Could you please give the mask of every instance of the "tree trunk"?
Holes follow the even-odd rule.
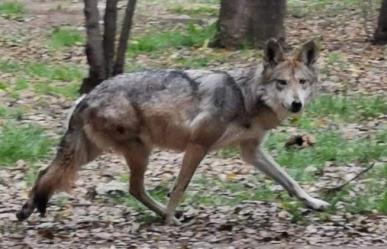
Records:
[[[383,0],[382,5],[380,11],[378,22],[378,25],[374,34],[374,42],[377,44],[387,44],[387,0]]]
[[[125,56],[128,42],[130,32],[136,3],[136,0],[129,0],[125,11],[125,16],[123,21],[121,33],[118,46],[117,51],[116,61],[114,66],[114,70],[113,74],[115,75],[123,73],[124,69],[125,60]]]
[[[284,21],[286,10],[286,0],[222,0],[221,3],[220,13],[218,23],[218,32],[213,44],[216,46],[230,48],[237,48],[247,46],[258,48],[262,48],[267,40],[271,38],[275,38],[283,43],[285,40],[285,34]]]
[[[112,76],[123,73],[125,62],[125,56],[134,12],[136,5],[136,0],[129,0],[126,8],[124,20],[122,24],[122,29],[117,49],[115,52],[115,47],[117,24],[117,4],[119,0],[106,0],[106,5],[104,19],[104,29],[103,38],[99,26],[99,21],[98,0],[84,0],[85,5],[86,31],[87,38],[86,51],[87,62],[89,65],[89,76],[83,80],[83,82],[79,91],[82,94],[90,92],[92,89],[104,80]],[[116,57],[116,60],[114,64],[114,57]]]
[[[87,93],[102,81],[106,78],[106,73],[104,61],[103,49],[102,38],[99,25],[99,13],[97,5],[97,0],[84,0],[85,5],[84,9],[87,37],[86,51],[87,59],[89,66],[89,76],[83,80],[83,82],[80,90],[80,94]]]
[[[106,6],[104,18],[104,29],[103,44],[106,75],[107,79],[113,75],[113,64],[115,49],[116,26],[117,22],[117,4],[118,0],[106,0]]]

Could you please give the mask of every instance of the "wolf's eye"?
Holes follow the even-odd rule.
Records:
[[[299,82],[301,85],[305,84],[306,82],[306,80],[304,79],[300,79]]]
[[[280,80],[278,79],[276,80],[279,85],[283,86],[287,85],[287,81],[285,80]]]

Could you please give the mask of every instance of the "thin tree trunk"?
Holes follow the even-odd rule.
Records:
[[[237,48],[247,46],[258,48],[262,48],[267,40],[271,38],[275,38],[283,42],[285,39],[285,34],[284,21],[286,10],[286,0],[222,0],[221,5],[218,23],[218,33],[215,41],[213,45],[221,47],[232,48]]]
[[[87,93],[102,81],[106,78],[106,72],[104,62],[102,38],[99,25],[99,13],[97,5],[97,0],[84,0],[85,7],[84,10],[86,26],[87,37],[86,52],[87,59],[89,66],[89,76],[84,79],[80,91],[82,93]]]
[[[105,66],[106,74],[106,78],[112,77],[113,71],[113,64],[115,48],[116,29],[117,23],[117,4],[118,0],[106,0],[106,6],[104,18],[104,27],[103,46]]]
[[[124,21],[123,21],[121,33],[117,50],[116,61],[114,66],[113,73],[115,75],[123,73],[124,69],[125,60],[125,56],[128,42],[130,32],[132,24],[132,21],[136,4],[136,0],[128,0],[128,3],[126,7]]]
[[[383,0],[378,20],[378,25],[374,34],[374,43],[379,44],[387,44],[387,0]]]

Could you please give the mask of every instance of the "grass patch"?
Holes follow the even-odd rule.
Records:
[[[21,118],[23,114],[23,110],[19,108],[11,107],[13,108],[2,106],[0,106],[0,118],[5,119],[19,119]]]
[[[0,83],[0,89],[6,91],[13,97],[17,99],[20,91],[28,90],[31,89],[40,94],[48,94],[70,98],[77,97],[79,85],[83,77],[83,72],[77,67],[69,65],[48,65],[41,63],[19,63],[8,61],[0,61],[0,72],[12,74],[15,76],[16,80],[10,84]],[[22,71],[23,75],[23,78],[18,78]]]
[[[387,112],[387,98],[384,96],[372,96],[358,95],[345,97],[345,96],[322,95],[312,102],[307,108],[305,115],[307,117],[328,117],[333,119],[337,121],[360,121],[368,118],[372,118],[377,117]]]
[[[0,16],[1,16],[7,19],[20,20],[21,20],[25,12],[25,9],[23,4],[19,2],[15,1],[6,1],[2,3],[0,3]]]
[[[277,162],[287,168],[290,174],[294,176],[297,180],[304,181],[312,180],[316,171],[322,168],[327,161],[334,161],[340,164],[357,163],[365,164],[370,161],[379,159],[387,155],[385,148],[385,145],[380,138],[384,136],[387,131],[383,131],[368,138],[349,140],[344,139],[339,133],[331,131],[324,131],[315,133],[317,143],[312,147],[301,150],[296,150],[292,149],[288,150],[284,149],[283,146],[288,138],[288,134],[284,133],[273,133],[267,140],[265,145],[275,156]],[[313,167],[317,169],[310,172],[304,170],[308,167]]]
[[[10,61],[4,60],[0,60],[0,72],[6,73],[15,74],[15,76],[19,75],[23,73],[27,76],[35,78],[59,81],[77,81],[81,80],[83,76],[83,72],[77,67],[72,65],[60,64],[49,65],[42,63],[34,63],[30,62],[26,63],[21,63]]]
[[[74,81],[78,81],[83,78],[82,77],[82,73],[78,68],[74,66],[62,65],[48,65],[40,63],[28,63],[26,66],[25,71],[28,75],[39,78],[48,79],[46,80],[67,81],[67,82]]]
[[[53,48],[58,49],[70,47],[77,45],[80,45],[84,43],[84,38],[81,32],[70,27],[66,27],[64,26],[62,27],[58,27],[52,30],[52,31],[49,37],[50,39],[50,44]]]
[[[128,52],[129,56],[134,56],[143,53],[150,53],[159,51],[165,49],[170,48],[195,47],[199,47],[212,38],[216,31],[215,25],[210,25],[206,27],[196,26],[198,25],[189,24],[186,29],[182,31],[178,30],[172,31],[151,33],[141,37],[133,39],[130,43],[128,48]]]
[[[16,73],[20,70],[22,69],[21,65],[18,63],[7,60],[1,60],[0,58],[0,72],[5,73]]]
[[[0,129],[0,166],[8,166],[15,163],[18,160],[23,160],[31,162],[34,162],[41,159],[46,157],[49,152],[52,145],[52,140],[46,136],[41,128],[35,126],[29,125],[18,125],[12,122],[8,122],[3,125]]]
[[[51,95],[62,96],[66,98],[71,99],[75,98],[79,94],[78,89],[79,91],[79,87],[78,83],[72,82],[70,82],[66,84],[58,85],[53,85],[49,83],[51,82],[46,82],[42,83],[39,83],[34,85],[34,91],[39,94]]]
[[[193,16],[217,16],[219,11],[219,6],[215,5],[197,4],[191,5],[187,5],[189,6],[178,4],[180,5],[175,5],[169,8],[168,10],[173,13],[177,14]]]

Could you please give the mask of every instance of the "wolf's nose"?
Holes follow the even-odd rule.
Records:
[[[300,111],[302,107],[302,103],[299,101],[293,101],[291,105],[291,109],[290,111],[294,113],[296,113]]]

